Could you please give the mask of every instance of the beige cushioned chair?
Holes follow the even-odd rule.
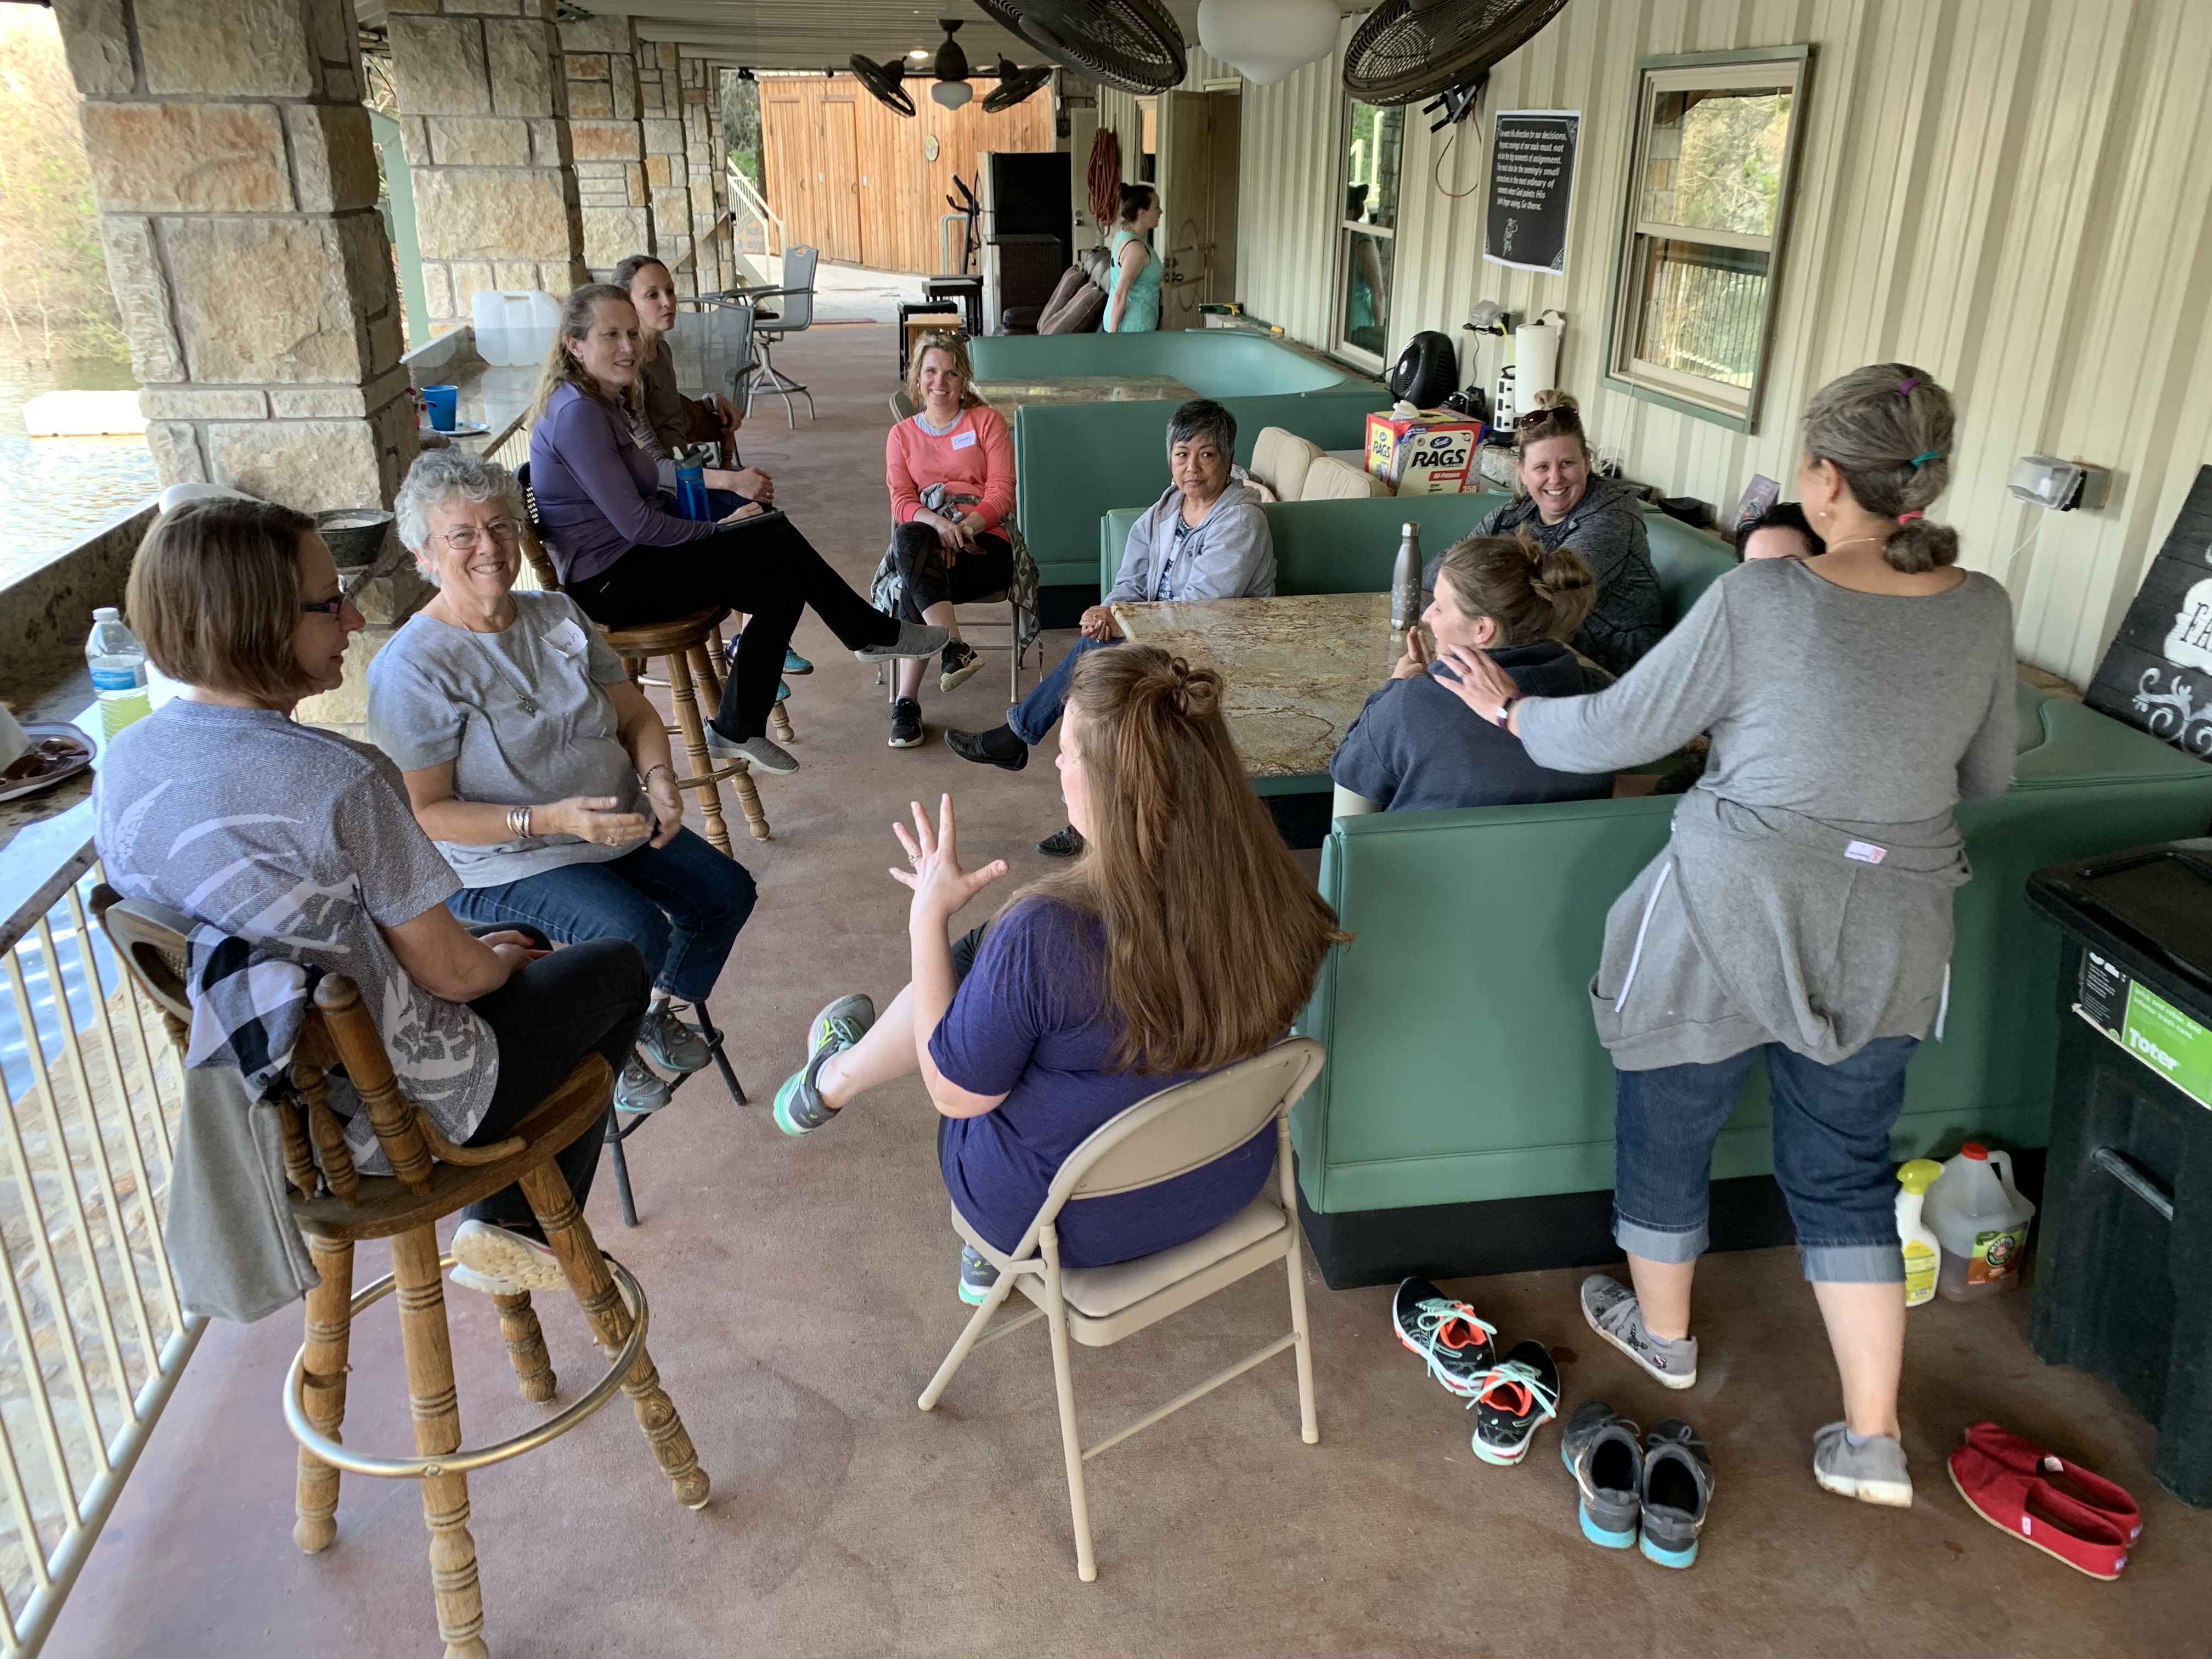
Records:
[[[962,1364],[975,1349],[1042,1317],[1048,1321],[1080,1579],[1097,1578],[1083,1467],[1086,1461],[1288,1347],[1295,1352],[1303,1440],[1319,1441],[1287,1115],[1321,1069],[1325,1050],[1313,1039],[1293,1036],[1246,1061],[1150,1097],[1109,1119],[1067,1158],[1029,1228],[1011,1254],[994,1248],[953,1205],[955,1230],[998,1268],[1000,1276],[917,1402],[933,1410]],[[1079,1434],[1068,1343],[1109,1346],[1279,1261],[1286,1265],[1291,1331],[1102,1439],[1085,1447]],[[1279,1149],[1274,1182],[1241,1212],[1199,1237],[1147,1256],[1104,1267],[1067,1269],[1060,1265],[1055,1218],[1070,1200],[1136,1191],[1189,1172],[1243,1145],[1273,1120]],[[1017,1287],[1036,1306],[985,1334],[993,1316]]]
[[[1305,475],[1301,500],[1364,499],[1390,496],[1395,493],[1388,483],[1324,453],[1314,459]]]
[[[1255,483],[1264,484],[1281,502],[1302,500],[1307,472],[1312,463],[1324,455],[1321,447],[1309,440],[1279,427],[1262,428],[1255,439],[1252,462],[1248,472]]]

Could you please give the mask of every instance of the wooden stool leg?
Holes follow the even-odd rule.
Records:
[[[557,1379],[544,1344],[541,1326],[527,1291],[494,1295],[493,1300],[499,1314],[501,1332],[524,1400],[535,1404],[552,1401],[557,1390]]]
[[[684,740],[691,777],[707,779],[714,769],[714,762],[707,747],[704,734],[704,723],[690,669],[683,653],[672,653],[667,659],[672,705]],[[710,781],[690,786],[700,800],[707,838],[718,849],[729,855],[731,848],[722,812],[718,785]]]
[[[754,839],[763,841],[769,838],[769,826],[763,808],[757,788],[747,769],[736,773],[732,780],[750,832]],[[720,848],[727,854],[732,851],[726,844],[722,844]]]
[[[456,1451],[462,1441],[437,1239],[433,1227],[426,1224],[393,1237],[391,1246],[417,1455],[426,1456]],[[444,1473],[421,1480],[425,1522],[431,1534],[429,1556],[437,1619],[447,1659],[489,1659],[482,1635],[483,1617],[474,1540],[467,1525],[470,1511],[465,1474]]]
[[[556,1166],[548,1162],[525,1174],[520,1182],[598,1340],[611,1356],[628,1337],[633,1323],[590,1230]],[[660,1468],[678,1501],[696,1510],[708,1503],[710,1484],[678,1413],[662,1385],[648,1351],[641,1348],[623,1387]]]
[[[771,733],[781,744],[796,742],[795,732],[788,716],[785,702],[779,701],[772,706],[770,719]]]
[[[354,1245],[350,1240],[331,1240],[310,1233],[307,1242],[320,1279],[307,1297],[305,1370],[302,1392],[305,1414],[313,1427],[333,1440],[340,1439],[346,1396]],[[295,1540],[303,1553],[319,1553],[334,1541],[341,1471],[301,1448],[298,1454]]]

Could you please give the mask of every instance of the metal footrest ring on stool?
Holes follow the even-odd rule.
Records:
[[[453,1474],[465,1474],[519,1455],[552,1441],[592,1415],[616,1395],[644,1347],[648,1319],[647,1299],[635,1276],[611,1256],[602,1257],[632,1316],[632,1328],[603,1376],[574,1403],[522,1433],[486,1447],[428,1456],[388,1458],[360,1452],[322,1434],[307,1421],[301,1400],[306,1360],[305,1345],[295,1354],[285,1382],[284,1414],[288,1427],[301,1445],[317,1458],[347,1473],[382,1478],[422,1479]],[[397,1276],[387,1274],[353,1296],[350,1310],[355,1316],[394,1291]],[[441,1268],[451,1269],[456,1259],[450,1253],[441,1257]]]

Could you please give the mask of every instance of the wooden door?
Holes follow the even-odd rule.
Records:
[[[808,245],[814,242],[811,208],[814,172],[811,109],[795,92],[791,95],[763,98],[763,173],[767,203],[781,221],[787,245]]]
[[[854,264],[861,260],[861,248],[856,110],[852,100],[826,100],[823,106],[823,147],[817,175],[817,199],[821,208],[817,224],[823,257]]]
[[[1162,96],[1164,155],[1160,158],[1164,217],[1153,237],[1154,250],[1164,266],[1158,327],[1165,330],[1201,326],[1198,307],[1207,296],[1210,284],[1209,264],[1213,250],[1212,113],[1207,94],[1170,92]]]
[[[1226,303],[1237,300],[1237,272],[1241,94],[1236,91],[1218,90],[1205,94],[1209,106],[1210,192],[1211,239],[1212,245],[1201,298],[1205,302]]]

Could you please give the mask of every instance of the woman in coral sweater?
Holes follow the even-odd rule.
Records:
[[[891,428],[886,442],[886,479],[896,526],[890,555],[899,577],[900,619],[943,628],[951,636],[941,654],[939,688],[948,693],[979,672],[982,661],[960,635],[953,606],[1007,591],[1012,579],[1013,553],[1000,526],[1015,507],[1013,448],[1006,419],[975,396],[969,357],[958,335],[933,331],[921,337],[908,368],[908,395],[918,412]],[[915,747],[923,740],[919,690],[925,665],[919,659],[896,662],[890,746]]]

